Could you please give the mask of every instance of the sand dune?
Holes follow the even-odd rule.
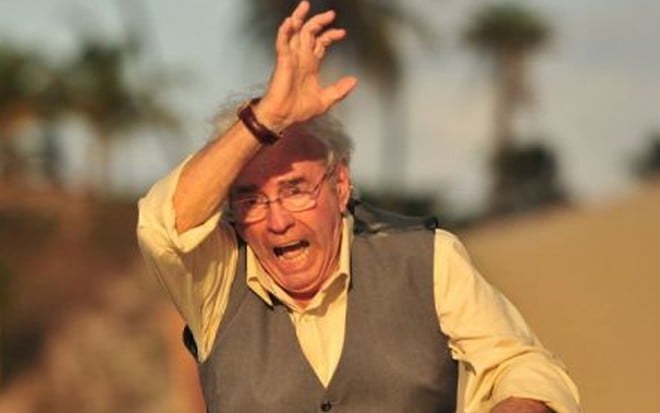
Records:
[[[498,222],[461,234],[476,264],[490,281],[506,293],[521,310],[542,341],[566,362],[580,389],[585,412],[660,412],[660,400],[655,393],[660,382],[660,181],[656,181],[628,199],[596,207],[561,209]]]

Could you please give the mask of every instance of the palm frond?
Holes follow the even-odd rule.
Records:
[[[514,2],[491,4],[477,11],[473,16],[464,34],[465,40],[475,48],[494,53],[508,50],[513,51],[522,51],[533,50],[547,42],[550,36],[550,28],[541,16],[522,5]]]

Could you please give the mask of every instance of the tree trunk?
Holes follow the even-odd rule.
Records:
[[[513,146],[516,135],[514,128],[514,122],[516,111],[524,102],[528,94],[525,79],[525,54],[515,50],[503,50],[497,55],[495,68],[496,92],[494,116],[494,146],[490,163],[491,179],[491,186],[489,204],[490,214],[497,215],[511,210],[519,189],[511,169],[516,170],[511,163],[518,161],[519,151]]]
[[[405,105],[401,103],[402,97],[399,87],[382,87],[380,90],[380,101],[383,119],[382,123],[383,131],[383,135],[381,147],[381,173],[382,179],[381,186],[384,191],[389,192],[397,193],[404,189],[407,170],[408,150],[408,133],[407,122],[408,118]]]
[[[500,153],[506,148],[512,145],[515,134],[513,123],[516,110],[524,101],[527,96],[527,92],[525,70],[525,57],[523,53],[513,50],[501,52],[497,58],[495,70],[496,90],[496,95],[494,115],[494,133],[495,153]]]
[[[88,147],[88,156],[87,175],[83,183],[83,188],[84,192],[101,197],[108,195],[110,191],[111,179],[110,163],[111,159],[111,153],[112,146],[110,137],[105,132],[97,132],[95,137]]]

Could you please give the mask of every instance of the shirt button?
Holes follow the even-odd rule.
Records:
[[[332,405],[329,401],[325,401],[327,402],[322,403],[320,407],[323,412],[327,412],[331,410],[332,409]]]

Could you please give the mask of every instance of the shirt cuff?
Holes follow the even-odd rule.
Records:
[[[510,397],[526,398],[541,401],[557,413],[580,413],[578,390],[573,382],[564,371],[557,366],[537,361],[527,360],[524,369],[517,368],[513,366],[506,368],[500,373],[489,404],[489,409],[493,407],[498,403]]]

